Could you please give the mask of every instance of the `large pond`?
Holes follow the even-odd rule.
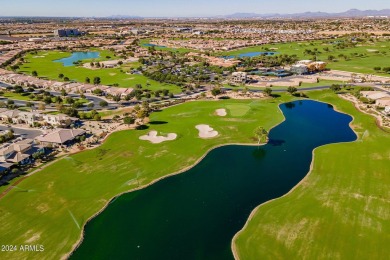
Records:
[[[95,59],[99,57],[101,53],[97,52],[73,52],[71,56],[69,57],[63,58],[58,60],[54,60],[54,62],[58,62],[62,63],[65,67],[74,66],[74,62],[77,62],[82,60],[91,59]]]
[[[283,195],[293,188],[309,172],[313,149],[322,145],[340,142],[348,142],[356,140],[356,136],[349,126],[352,119],[350,116],[336,112],[330,105],[308,100],[284,104],[280,107],[287,120],[271,130],[269,143],[261,147],[245,146],[227,146],[216,149],[209,153],[198,165],[184,173],[164,179],[153,185],[144,189],[123,195],[115,200],[99,215],[85,226],[85,240],[70,258],[74,259],[234,259],[230,247],[233,237],[244,225],[252,210],[260,204]]]
[[[227,56],[223,56],[223,58],[227,59],[240,58],[250,57],[250,58],[259,56],[263,55],[268,56],[272,56],[278,53],[276,52],[246,52],[248,53],[244,53],[236,55]]]

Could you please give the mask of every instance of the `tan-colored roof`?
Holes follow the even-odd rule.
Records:
[[[76,137],[84,134],[85,132],[84,130],[74,129],[58,129],[44,136],[38,136],[36,139],[41,142],[54,143],[58,144],[62,144],[68,141],[72,140]]]
[[[17,110],[8,110],[0,113],[1,116],[5,116],[9,118],[14,118],[18,116],[21,111]]]
[[[16,152],[8,158],[7,161],[16,163],[20,162],[29,157],[30,157],[30,155],[21,153],[20,152]]]
[[[7,146],[7,147],[0,149],[0,155],[5,155],[10,153],[14,151],[14,150],[12,146]]]

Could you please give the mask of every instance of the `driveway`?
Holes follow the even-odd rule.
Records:
[[[27,129],[21,128],[9,127],[2,125],[0,125],[0,131],[8,130],[12,129],[16,135],[19,135],[25,138],[32,139],[33,139],[38,136],[43,134],[43,131],[35,129]]]

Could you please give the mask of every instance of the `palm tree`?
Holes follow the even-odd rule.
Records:
[[[260,144],[260,143],[264,138],[267,139],[268,137],[268,133],[264,128],[264,127],[259,126],[261,127],[256,128],[254,132],[255,135],[258,139],[258,144]]]

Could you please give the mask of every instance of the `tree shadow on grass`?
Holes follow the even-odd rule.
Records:
[[[149,124],[154,125],[161,125],[169,123],[165,121],[152,121],[150,122],[149,123]]]
[[[149,126],[145,125],[140,125],[136,127],[136,130],[145,130],[149,129]]]

